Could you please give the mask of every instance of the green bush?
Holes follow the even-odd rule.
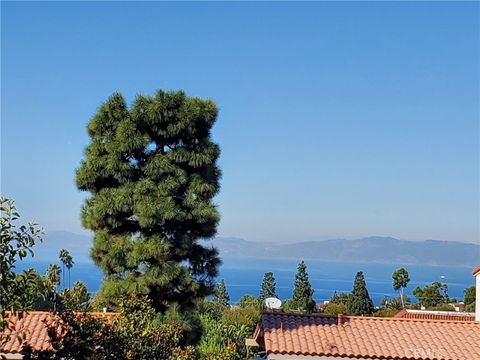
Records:
[[[145,359],[168,359],[178,353],[178,348],[182,335],[182,326],[176,321],[164,321],[159,318],[147,299],[143,297],[133,297],[123,302],[120,315],[109,318],[96,318],[86,313],[80,315],[69,310],[59,313],[60,320],[50,326],[49,333],[54,350],[50,353],[34,353],[26,346],[23,353],[25,360],[34,359],[70,360],[81,359],[101,360],[116,359],[122,360]],[[62,323],[63,333],[59,334],[57,330],[60,322]]]
[[[440,311],[455,311],[455,309],[452,305],[446,304],[439,304],[441,305],[428,307],[425,309],[429,310]]]
[[[249,307],[258,308],[260,307],[260,302],[252,296],[250,295],[245,295],[241,297],[236,304],[238,307],[245,308]]]
[[[395,316],[398,312],[398,310],[394,309],[385,308],[383,309],[377,310],[374,314],[374,316],[381,317],[391,317]]]
[[[244,308],[240,308],[228,309],[224,311],[221,318],[221,322],[226,326],[235,325],[242,325],[246,326],[249,330],[253,331],[254,328],[258,322],[260,318],[260,312],[257,308],[249,307]]]
[[[323,313],[327,315],[331,315],[346,314],[347,312],[347,307],[345,304],[341,303],[329,303],[325,308]]]

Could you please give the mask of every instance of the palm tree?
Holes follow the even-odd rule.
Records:
[[[73,258],[67,251],[67,255],[65,261],[65,265],[68,270],[68,286],[70,289],[70,271],[74,263]]]
[[[61,271],[60,267],[56,264],[50,264],[47,269],[45,274],[45,278],[48,289],[47,292],[46,297],[51,299],[53,303],[54,312],[56,310],[57,296],[56,288],[60,283],[60,279]],[[51,296],[53,292],[53,299],[50,298],[50,294]]]
[[[65,267],[69,254],[68,250],[64,249],[61,249],[59,253],[59,259],[61,260],[62,264],[62,282],[64,289],[65,287]]]
[[[56,264],[50,264],[47,268],[45,275],[45,279],[46,279],[51,288],[56,289],[54,288],[60,284],[60,279],[61,271],[60,267]]]

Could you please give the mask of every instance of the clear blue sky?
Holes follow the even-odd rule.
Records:
[[[222,215],[218,234],[256,240],[283,241],[371,235],[389,235],[405,239],[446,239],[479,242],[479,3],[416,2],[392,3],[113,3],[109,2],[65,3],[2,3],[1,102],[1,193],[14,199],[25,218],[34,219],[50,230],[82,231],[78,214],[85,194],[76,190],[73,177],[88,140],[84,126],[97,108],[113,91],[121,91],[131,103],[136,93],[152,94],[156,89],[184,89],[188,95],[210,98],[221,108],[213,136],[222,148],[221,165],[224,174],[221,193],[216,199]]]

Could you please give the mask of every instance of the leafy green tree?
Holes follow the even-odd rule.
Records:
[[[45,305],[44,301],[46,296],[44,280],[34,269],[30,268],[17,275],[16,276],[15,280],[18,287],[22,291],[16,291],[11,294],[9,307],[19,310],[44,310]]]
[[[327,315],[331,315],[346,314],[347,312],[347,305],[343,303],[337,303],[339,304],[333,303],[329,303],[325,308],[323,313]]]
[[[436,307],[447,304],[449,299],[447,294],[448,286],[439,282],[434,282],[430,285],[428,285],[423,288],[417,287],[413,290],[413,294],[418,300],[419,304],[427,308]]]
[[[350,315],[370,315],[373,313],[374,309],[373,301],[371,299],[368,292],[363,274],[364,273],[360,271],[356,274],[355,278],[352,291],[347,305],[347,310]]]
[[[21,218],[15,207],[13,200],[0,196],[0,295],[0,312],[11,306],[12,295],[25,290],[21,286],[29,286],[27,282],[20,285],[14,271],[16,260],[25,258],[29,254],[33,257],[33,253],[32,249],[36,242],[42,241],[43,232],[36,224],[30,223],[26,225],[18,225],[17,221]]]
[[[296,309],[301,311],[312,312],[315,307],[315,303],[313,299],[313,294],[314,292],[309,281],[305,262],[302,260],[298,266],[296,275],[295,280],[292,300]]]
[[[400,299],[403,307],[405,306],[404,297],[404,290],[407,286],[410,281],[409,275],[406,269],[402,268],[399,269],[393,272],[392,277],[392,285],[394,290],[400,292]]]
[[[266,272],[264,275],[263,279],[258,300],[263,305],[265,299],[269,298],[270,297],[277,297],[276,290],[276,284],[274,276],[275,275],[271,272]]]
[[[286,300],[282,302],[282,310],[285,312],[297,311],[296,305],[293,300],[294,299],[286,299]]]
[[[80,311],[84,312],[86,311],[90,311],[91,307],[91,303],[92,299],[89,293],[85,284],[80,281],[76,281],[73,287],[62,290],[60,294],[63,304],[69,309],[75,311]]]
[[[170,359],[178,347],[182,336],[181,329],[178,323],[169,321],[161,321],[147,299],[143,297],[132,297],[128,299],[124,299],[119,307],[121,313],[116,316],[104,318],[100,317],[94,317],[87,313],[79,315],[68,309],[59,313],[60,320],[50,325],[49,334],[53,350],[42,353],[34,353],[28,346],[23,350],[24,359],[29,360],[37,359],[66,360],[86,359],[99,360],[117,359],[122,360],[145,359]],[[63,323],[63,332],[58,331],[59,322]]]
[[[351,294],[345,293],[337,293],[336,290],[329,301],[330,304],[342,304],[347,305],[349,301],[350,295]]]
[[[224,280],[223,278],[218,285],[216,287],[213,297],[212,301],[217,304],[221,306],[226,308],[229,307],[230,297],[227,291]]]
[[[473,304],[476,300],[476,288],[475,286],[471,286],[471,287],[465,289],[464,292],[464,302],[465,306],[467,306]]]
[[[213,101],[187,97],[183,92],[167,92],[159,91],[153,96],[137,96],[132,106],[128,108],[122,95],[115,93],[100,107],[87,126],[90,142],[85,151],[85,157],[76,173],[76,182],[79,189],[90,192],[90,197],[85,201],[82,211],[82,224],[94,232],[94,241],[91,253],[94,261],[104,272],[105,278],[100,290],[100,296],[107,305],[115,306],[120,295],[132,292],[148,295],[156,311],[164,311],[172,304],[178,304],[185,309],[191,309],[200,299],[212,294],[219,261],[217,251],[201,244],[198,240],[212,238],[216,232],[219,214],[212,200],[219,190],[220,171],[216,164],[220,151],[219,147],[211,141],[210,131],[217,117],[217,109]]]
[[[236,304],[238,307],[242,308],[246,308],[250,307],[255,308],[259,308],[260,303],[259,302],[259,301],[252,296],[247,294],[241,297]]]

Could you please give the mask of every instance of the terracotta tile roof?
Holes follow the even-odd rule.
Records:
[[[480,272],[480,265],[477,266],[473,269],[472,274],[474,276],[478,273]]]
[[[335,356],[351,358],[356,358],[426,360],[469,360],[480,359],[480,322],[462,321],[429,320],[394,318],[339,316],[340,317],[277,313],[267,313],[262,316],[260,325],[261,329],[257,337],[258,341],[263,344],[268,354],[308,355],[317,356]]]
[[[475,313],[458,312],[448,311],[438,311],[416,310],[404,309],[396,314],[394,317],[399,318],[421,319],[434,320],[441,320],[464,321],[475,321]]]
[[[30,346],[34,352],[39,352],[48,351],[52,349],[48,333],[48,328],[55,320],[59,320],[58,316],[50,312],[34,311],[14,313],[8,312],[4,313],[4,320],[9,324],[4,332],[0,334],[1,338],[8,340],[5,342],[0,341],[0,353],[20,353],[25,345]],[[90,312],[89,314],[95,317],[103,317],[110,318],[117,315],[117,313]],[[60,326],[58,331],[61,331]]]

